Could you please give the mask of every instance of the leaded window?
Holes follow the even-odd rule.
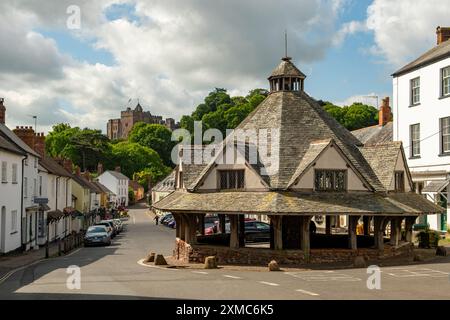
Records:
[[[243,189],[245,184],[245,170],[221,170],[220,173],[219,180],[220,178],[219,185],[221,190],[236,189]]]
[[[398,191],[403,192],[405,191],[404,178],[404,172],[402,171],[398,171],[396,172],[395,173],[395,190]]]
[[[344,191],[346,188],[346,170],[315,170],[315,191]]]

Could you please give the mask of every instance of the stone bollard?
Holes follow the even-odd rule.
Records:
[[[153,252],[151,252],[146,258],[144,262],[155,262],[155,255],[157,255]]]
[[[271,261],[270,261],[268,265],[269,271],[280,271],[280,268],[277,262],[278,261],[273,260]]]
[[[156,265],[167,265],[167,263],[163,255],[159,254],[157,255],[156,255],[154,263]]]
[[[209,256],[205,258],[205,263],[204,268],[207,269],[216,269],[218,267],[217,262],[217,258],[214,256]]]
[[[445,247],[443,246],[438,246],[436,249],[436,255],[441,256],[447,256],[447,251]]]

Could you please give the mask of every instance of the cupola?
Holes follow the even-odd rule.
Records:
[[[270,92],[283,91],[304,91],[304,81],[307,76],[303,73],[291,62],[292,58],[286,56],[280,60],[282,60],[280,64],[275,68],[271,75],[268,79],[270,84]]]

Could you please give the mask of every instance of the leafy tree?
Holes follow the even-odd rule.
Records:
[[[172,136],[172,133],[169,129],[162,125],[156,124],[146,124],[141,122],[136,124],[131,131],[129,137],[129,142],[133,143],[137,143],[141,145],[149,148],[157,152],[163,161],[165,165],[172,166],[171,157],[171,152],[176,143],[171,140]]]
[[[168,167],[162,167],[152,166],[154,167],[146,168],[143,170],[136,173],[135,176],[139,184],[143,186],[146,192],[148,191],[148,181],[150,177],[150,179],[153,186],[158,182],[164,178],[170,173],[172,169]]]
[[[162,161],[157,152],[152,149],[137,143],[121,142],[111,146],[111,158],[107,166],[112,168],[116,164],[120,164],[122,173],[131,178],[135,174],[147,169],[151,172],[157,173],[158,172],[166,173],[171,170],[165,166]]]
[[[358,102],[353,104],[349,106],[340,107],[332,104],[328,102],[324,102],[323,108],[340,123],[349,130],[354,130],[378,124],[378,110],[375,108]]]

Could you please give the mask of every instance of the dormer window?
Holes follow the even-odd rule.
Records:
[[[245,185],[245,170],[220,170],[219,173],[219,186],[220,190],[222,190],[243,189]]]
[[[328,170],[316,169],[315,172],[315,183],[314,183],[316,191],[346,191],[346,170]]]

